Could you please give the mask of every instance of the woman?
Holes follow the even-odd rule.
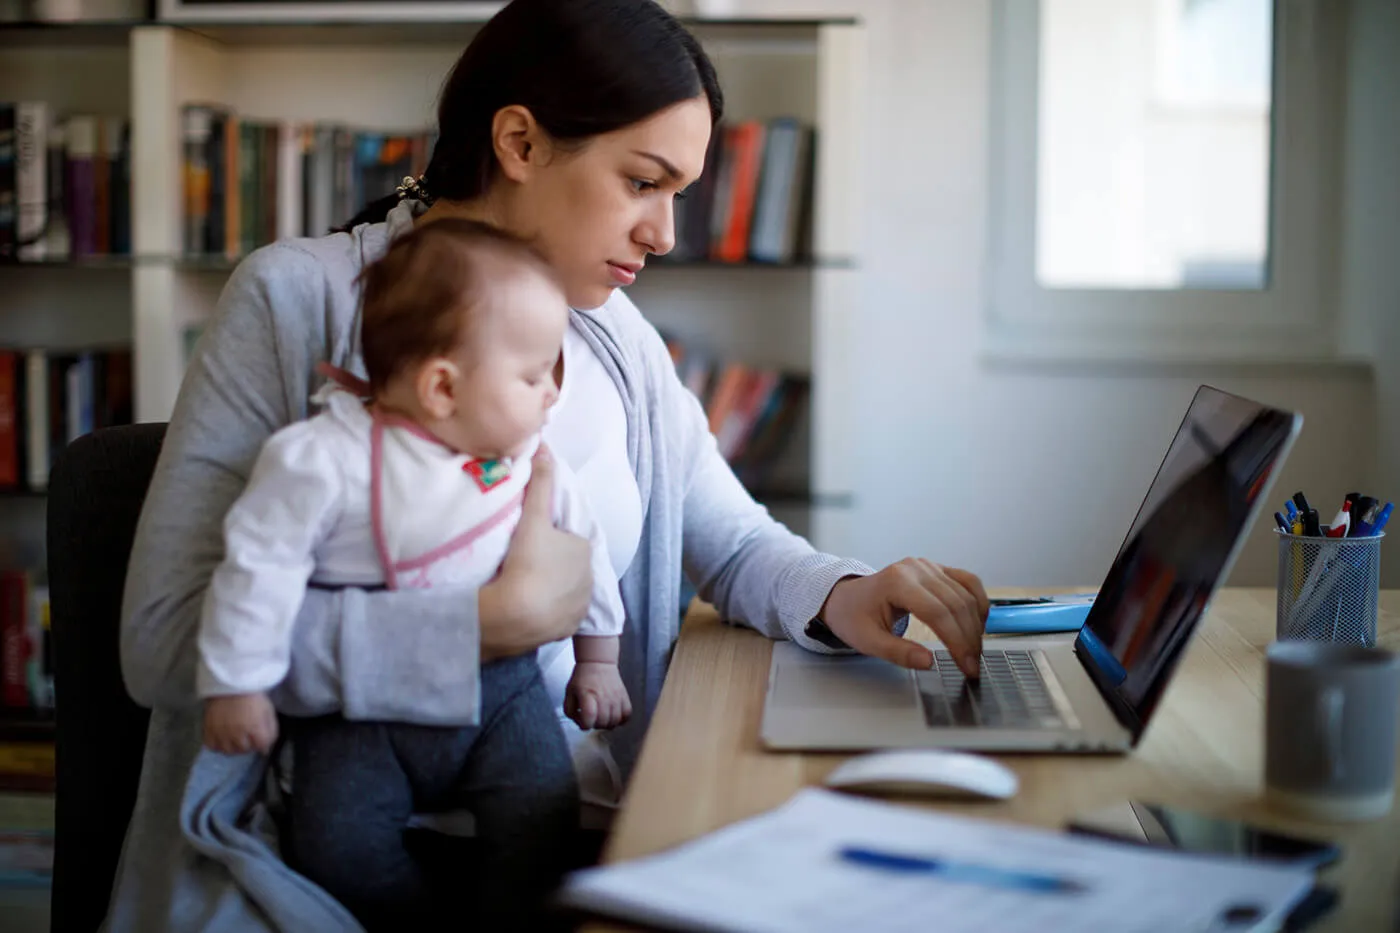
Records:
[[[751,500],[717,452],[699,405],[677,380],[662,340],[617,288],[632,283],[648,255],[663,255],[673,246],[673,199],[697,177],[722,100],[713,68],[692,37],[653,0],[514,0],[484,27],[457,63],[441,95],[437,145],[421,183],[366,210],[345,233],[264,247],[235,269],[187,373],[139,527],[126,590],[122,645],[124,676],[134,698],[153,709],[142,779],[108,920],[112,929],[357,929],[347,912],[282,862],[266,800],[277,795],[259,760],[202,751],[193,677],[199,605],[219,553],[219,526],[267,435],[306,414],[322,360],[359,372],[356,275],[395,235],[440,216],[474,217],[529,239],[556,268],[576,310],[559,368],[560,398],[545,436],[553,453],[573,466],[606,533],[628,613],[620,663],[635,709],[633,721],[610,736],[610,764],[627,774],[659,693],[680,613],[678,583],[683,569],[725,617],[823,653],[850,648],[916,668],[932,664],[927,649],[898,638],[902,616],[911,611],[930,623],[973,673],[988,602],[973,574],[911,559],[880,570],[815,552]],[[311,592],[298,618],[290,675],[274,697],[282,713],[443,725],[475,723],[481,711],[480,670],[571,636],[586,609],[590,586],[587,543],[549,525],[551,459],[545,455],[501,574],[473,599],[430,591]],[[570,661],[541,657],[552,673]]]

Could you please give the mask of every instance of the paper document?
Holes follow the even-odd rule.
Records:
[[[1312,873],[1302,868],[1173,853],[932,812],[808,788],[778,809],[655,856],[575,873],[560,895],[566,904],[648,924],[678,929],[775,933],[875,931],[959,933],[1073,931],[1152,933],[1272,929],[1313,885]]]

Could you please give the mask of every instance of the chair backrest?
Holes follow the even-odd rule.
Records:
[[[165,424],[143,424],[103,429],[74,441],[57,457],[50,476],[47,518],[47,555],[53,641],[56,712],[56,770],[55,856],[51,919],[52,933],[92,933],[105,917],[114,875],[139,783],[149,713],[128,696],[120,673],[119,632],[124,581],[137,522],[165,433]]]

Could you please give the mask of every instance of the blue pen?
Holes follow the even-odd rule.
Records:
[[[1392,509],[1392,503],[1387,503],[1379,514],[1371,531],[1373,535],[1378,534],[1383,530],[1390,516]]]
[[[1275,512],[1274,517],[1281,531],[1285,534],[1291,534],[1291,525],[1280,512]]]
[[[1088,889],[1078,881],[1046,874],[924,857],[898,854],[857,847],[844,847],[839,854],[843,860],[862,866],[895,873],[935,875],[950,881],[977,884],[985,886],[1041,893],[1067,894],[1084,892]]]
[[[1290,526],[1297,519],[1299,514],[1297,508],[1291,499],[1285,501],[1286,517]]]

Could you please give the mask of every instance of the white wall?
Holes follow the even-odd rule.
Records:
[[[978,356],[987,207],[989,1],[978,0],[740,0],[743,15],[856,14],[869,26],[869,52],[863,329],[850,350],[862,362],[854,408],[863,414],[855,430],[868,467],[858,489],[850,552],[878,565],[911,553],[976,570],[992,585],[1098,584],[1197,385],[1203,381],[1304,412],[1304,434],[1279,479],[1277,500],[1301,486],[1327,510],[1351,487],[1377,488],[1372,430],[1376,422],[1370,373],[1362,367],[1318,366],[1295,372],[1267,367],[1036,366],[984,363]],[[1255,528],[1232,582],[1272,585],[1276,554],[1266,522]],[[1400,439],[1386,439],[1392,461],[1400,464]],[[1399,370],[1389,391],[1400,410]],[[1400,496],[1400,486],[1382,492]]]
[[[1400,90],[1400,4],[1393,0],[1352,0],[1348,65],[1348,113],[1345,149],[1341,286],[1348,326],[1347,348],[1374,355],[1378,424],[1377,488],[1392,498],[1400,497],[1400,262],[1400,174],[1400,109],[1396,103]],[[1383,579],[1393,586],[1400,582],[1400,548],[1390,541],[1383,552]]]

